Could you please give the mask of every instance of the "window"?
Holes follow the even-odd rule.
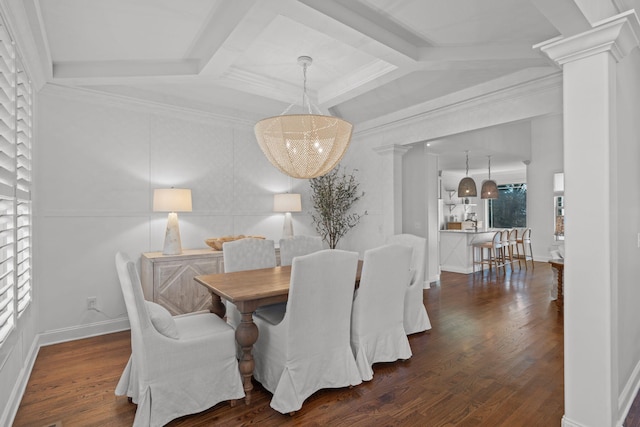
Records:
[[[0,20],[0,345],[2,345],[31,300],[31,153],[32,131],[32,91],[31,84],[18,56],[13,42],[5,26]]]
[[[498,190],[499,194],[498,199],[493,199],[489,200],[489,226],[493,228],[505,228],[526,227],[526,184],[508,184],[498,186]]]

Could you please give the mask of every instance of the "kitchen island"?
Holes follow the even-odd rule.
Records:
[[[473,272],[473,243],[478,242],[490,241],[498,230],[471,230],[440,230],[440,269],[444,271],[468,274]]]

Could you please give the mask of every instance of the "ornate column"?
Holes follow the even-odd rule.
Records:
[[[616,107],[616,66],[639,42],[640,24],[636,15],[631,11],[600,22],[592,30],[564,39],[555,39],[537,46],[563,69],[564,153],[565,193],[571,207],[566,210],[565,244],[566,250],[564,281],[565,291],[564,311],[565,333],[565,405],[564,426],[614,426],[618,417],[618,348],[616,333],[617,275],[615,257],[617,239],[613,223],[619,200],[614,175],[617,168]]]
[[[397,145],[391,145],[373,148],[375,151],[382,156],[383,160],[380,172],[381,177],[383,209],[383,228],[382,232],[384,237],[396,234],[402,233],[402,157],[410,148],[405,146]]]

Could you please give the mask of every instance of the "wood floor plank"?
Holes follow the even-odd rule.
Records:
[[[433,327],[430,331],[409,336],[413,356],[410,360],[374,365],[374,380],[352,388],[321,390],[306,400],[302,409],[293,416],[279,414],[268,406],[272,396],[256,382],[251,406],[240,403],[232,408],[225,402],[203,412],[172,421],[169,426],[272,426],[293,425],[316,426],[487,426],[560,426],[563,410],[563,319],[548,295],[553,275],[547,263],[536,263],[535,269],[507,271],[505,275],[443,273],[440,282],[424,292],[424,299]],[[64,427],[83,426],[131,426],[136,407],[125,398],[114,396],[115,387],[130,354],[130,336],[127,331],[41,348],[14,423],[14,427],[41,426],[60,420]]]

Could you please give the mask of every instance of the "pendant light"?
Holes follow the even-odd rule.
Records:
[[[469,165],[468,160],[468,151],[465,151],[466,155],[466,174],[464,178],[460,182],[458,188],[458,197],[462,198],[463,197],[477,197],[477,192],[476,185],[473,179],[468,176]]]
[[[491,174],[490,176],[491,171],[490,167],[491,163],[491,156],[488,156],[488,180],[484,181],[482,185],[481,194],[481,199],[498,199],[498,190],[496,182],[493,180],[491,180]]]
[[[343,157],[350,143],[352,132],[352,126],[349,122],[333,116],[322,115],[317,107],[318,114],[313,114],[312,107],[306,92],[306,71],[312,62],[312,58],[307,56],[300,56],[297,61],[303,68],[304,83],[302,104],[308,109],[308,113],[302,114],[287,114],[293,103],[279,116],[263,119],[254,126],[255,135],[259,145],[267,159],[283,173],[294,178],[309,179],[324,175],[333,169]]]

